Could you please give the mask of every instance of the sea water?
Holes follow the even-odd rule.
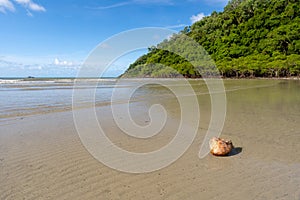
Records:
[[[73,92],[75,80],[78,89],[85,91],[95,92],[95,98],[93,103],[97,106],[106,105],[112,103],[112,93],[120,94],[124,94],[143,79],[129,79],[121,82],[116,79],[86,79],[62,78],[25,79],[11,78],[0,78],[0,120],[16,117],[20,117],[28,115],[67,110],[72,109]],[[300,80],[259,80],[224,80],[225,91],[230,100],[228,106],[240,106],[243,110],[262,108],[260,109],[270,108],[278,112],[277,115],[291,113],[294,115],[300,114]],[[168,88],[168,85],[180,87],[183,95],[210,95],[205,83],[202,79],[193,80],[189,80],[186,85],[178,84],[177,79],[168,79],[164,80],[166,86],[161,86],[162,80],[160,79],[156,85],[154,78],[152,84],[139,87],[130,100],[143,101],[150,101],[154,99],[158,101],[163,98],[177,98]],[[195,94],[184,94],[185,89],[188,85],[194,87]],[[89,105],[90,98],[82,96],[79,100],[82,105]],[[116,95],[113,101],[126,102],[126,98],[121,95]],[[245,102],[243,99],[251,100],[248,105],[238,105]]]

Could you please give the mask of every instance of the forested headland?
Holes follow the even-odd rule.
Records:
[[[193,47],[187,48],[186,57],[185,58],[169,51],[159,48],[170,44],[182,36],[187,36],[198,42],[206,51],[214,61],[222,77],[250,78],[257,77],[283,77],[300,76],[300,0],[231,0],[227,5],[222,12],[215,12],[190,26],[185,28],[177,34],[157,45],[149,48],[149,52],[142,56],[129,66],[123,77],[175,77],[179,74],[191,78],[201,77],[201,73],[195,68],[200,67],[193,65],[185,59],[193,56]]]

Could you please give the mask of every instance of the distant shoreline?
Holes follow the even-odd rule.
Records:
[[[0,77],[0,79],[5,80],[43,80],[52,79],[50,80],[57,79],[115,79],[118,77],[100,77],[102,78],[96,77],[35,77],[31,78],[25,77]]]
[[[212,78],[216,78],[214,77],[208,77],[204,78],[200,77],[195,78],[175,77],[165,77],[167,78],[159,77],[126,77],[122,78],[118,77],[100,77],[102,78],[96,77],[36,77],[32,78],[16,77],[0,77],[0,80],[11,80],[30,81],[42,81],[61,80],[98,80],[121,79],[126,80],[126,79],[130,80],[135,79],[174,79],[179,79],[198,80],[207,79]],[[226,80],[257,80],[261,79],[266,80],[300,80],[300,76],[293,76],[289,77],[245,77],[241,78],[231,77],[220,77],[221,79]]]

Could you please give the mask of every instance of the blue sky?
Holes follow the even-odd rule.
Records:
[[[180,1],[170,0],[103,0],[99,1],[91,0],[64,0],[60,1],[48,0],[0,0],[0,22],[1,26],[0,33],[0,77],[24,77],[28,76],[45,77],[74,77],[81,65],[92,50],[100,43],[110,37],[121,32],[136,28],[151,27],[162,27],[172,29],[178,31],[198,20],[204,16],[208,16],[213,10],[222,11],[224,6],[227,4],[227,0],[184,0]],[[114,63],[115,69],[107,74],[107,76],[116,76],[123,72],[132,61],[147,51],[144,50],[132,53],[119,59]]]

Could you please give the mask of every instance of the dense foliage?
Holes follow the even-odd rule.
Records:
[[[223,77],[269,77],[300,76],[300,0],[233,0],[228,3],[223,12],[215,12],[181,31],[180,33],[154,47],[149,48],[149,53],[141,57],[131,65],[123,76],[165,77],[172,77],[179,73],[186,77],[200,77],[199,70],[194,68],[195,64],[187,61],[190,57],[183,57],[169,51],[163,50],[160,47],[169,43],[184,35],[191,37],[201,45],[208,53],[215,62],[218,69]],[[190,47],[185,49],[187,55],[193,56],[193,48]],[[153,63],[160,63],[160,66],[154,67]],[[162,65],[170,67],[165,69]],[[171,67],[174,71],[169,69]]]

